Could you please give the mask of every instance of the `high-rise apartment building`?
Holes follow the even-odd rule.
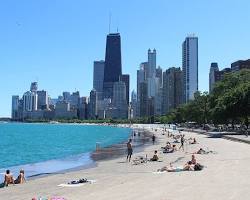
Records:
[[[184,89],[183,87],[184,98],[184,102],[188,102],[190,100],[194,99],[194,95],[198,90],[198,37],[192,36],[188,36],[185,40],[182,45],[182,61],[183,79],[183,83]]]
[[[141,88],[140,84],[145,82],[146,80],[146,71],[145,69],[147,64],[143,63],[140,64],[140,68],[141,69],[137,70],[137,107],[136,111],[137,109],[136,116],[140,117],[138,116],[140,116],[140,105],[141,99],[140,101],[141,93]]]
[[[38,88],[38,83],[36,82],[32,82],[30,87],[30,91],[33,92],[37,92]]]
[[[19,96],[17,95],[13,95],[12,98],[12,110],[11,115],[12,119],[18,119],[19,113],[18,115],[19,100]]]
[[[48,92],[43,90],[41,91],[37,91],[38,98],[38,102],[37,104],[38,110],[44,110],[48,109],[49,105],[48,100]]]
[[[149,48],[148,53],[148,77],[146,78],[151,78],[155,77],[156,71],[156,52],[155,48],[152,52]]]
[[[122,74],[121,52],[121,43],[120,34],[118,33],[111,33],[107,35],[106,45],[105,60],[104,74],[103,91],[104,98],[113,98],[113,88],[114,82],[118,82],[119,78]]]
[[[38,101],[38,97],[37,93],[29,91],[28,91],[24,93],[23,98],[23,110],[26,111],[36,111],[37,109]]]
[[[238,71],[242,69],[250,69],[250,59],[246,60],[239,60],[231,64],[231,71],[233,72]]]
[[[123,81],[125,83],[126,87],[126,97],[127,105],[129,105],[129,97],[130,83],[130,78],[129,74],[124,74],[120,76],[120,81]]]
[[[113,90],[114,88],[113,95],[113,102],[112,100],[113,107],[112,118],[124,119],[128,118],[128,107],[126,95],[126,86],[125,82],[121,81],[117,82],[115,82],[114,85]]]
[[[183,95],[182,97],[183,91],[182,85],[183,87],[182,80],[183,82],[182,72],[180,68],[177,68],[173,67],[171,68],[170,68],[163,73],[163,89],[162,108],[162,114],[166,114],[171,111],[171,110],[177,108],[181,103],[182,105]]]
[[[137,96],[135,91],[133,90],[131,93],[131,118],[135,118],[136,117],[137,109]]]
[[[159,65],[156,69],[156,78],[159,78],[159,84],[161,88],[162,86],[162,69]]]
[[[97,94],[95,89],[92,89],[90,93],[89,104],[88,103],[89,107],[89,118],[91,119],[95,119],[97,116]]]
[[[102,59],[101,61],[94,61],[93,79],[93,88],[96,90],[97,94],[98,100],[102,100],[103,98],[103,89],[104,73],[105,63]]]
[[[68,102],[70,100],[70,96],[71,96],[70,92],[65,92],[67,91],[63,92],[63,99],[61,99]]]
[[[140,82],[139,85],[139,89],[140,91],[139,96],[140,94],[139,99],[139,103],[138,101],[139,107],[139,115],[140,117],[144,117],[148,116],[148,88],[147,83],[145,80],[144,82]]]
[[[219,70],[218,65],[219,64],[214,62],[212,63],[211,63],[209,75],[209,93],[211,93],[214,87],[215,81],[216,83],[216,72],[220,71]]]

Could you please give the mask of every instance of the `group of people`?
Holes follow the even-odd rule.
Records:
[[[130,162],[131,161],[131,157],[133,153],[132,143],[132,139],[128,139],[130,140],[127,142],[127,161]],[[152,138],[152,143],[155,144],[156,138],[156,137],[153,133],[151,140]],[[133,136],[136,136],[136,134],[134,131]],[[157,151],[156,152],[157,154]]]
[[[26,180],[25,181],[24,171],[25,170],[21,169],[19,174],[17,178],[15,180],[12,174],[11,175],[10,170],[6,170],[6,172],[4,176],[4,181],[1,185],[0,183],[0,187],[6,187],[11,184],[21,184],[25,182]]]
[[[171,162],[170,165],[171,166],[164,166],[163,168],[159,169],[158,170],[158,171],[163,172],[163,171],[172,172],[189,171],[198,171],[202,170],[204,166],[200,165],[202,164],[197,163],[196,159],[194,155],[193,154],[191,160],[184,164],[184,166],[176,167],[172,166]]]
[[[170,142],[167,142],[166,146],[161,148],[163,149],[163,153],[172,153],[178,150],[177,149],[177,148],[175,144],[171,145]]]
[[[194,153],[193,152],[191,160],[184,164],[183,166],[177,167],[172,166],[171,162],[170,165],[171,166],[165,166],[157,171],[161,171],[175,172],[182,171],[198,171],[203,169],[203,166],[197,162],[194,154],[202,154],[206,154],[207,152],[201,148],[196,152]],[[196,138],[193,138],[185,139],[185,135],[183,134],[176,135],[170,134],[168,132],[168,137],[171,137],[180,144],[180,145],[178,149],[176,144],[172,144],[169,142],[166,143],[166,146],[162,147],[163,151],[163,153],[172,153],[181,149],[184,151],[184,146],[185,142],[188,142],[188,144],[197,144],[197,142]],[[133,151],[132,146],[132,139],[129,139],[128,143],[127,144],[127,153],[128,151],[127,160],[130,162]],[[153,157],[147,160],[148,161],[159,161],[159,158],[157,150],[155,150],[154,153]],[[155,141],[156,138],[154,134],[152,136],[152,141],[154,145]]]

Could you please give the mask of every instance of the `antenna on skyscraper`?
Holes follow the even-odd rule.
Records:
[[[110,35],[110,31],[111,21],[111,12],[109,12],[109,33]]]

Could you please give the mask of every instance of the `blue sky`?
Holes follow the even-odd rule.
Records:
[[[122,57],[123,73],[131,74],[131,89],[136,89],[136,71],[140,63],[147,60],[147,48],[155,48],[157,52],[157,64],[165,70],[171,66],[181,67],[182,53],[181,45],[188,33],[195,33],[199,38],[199,90],[204,91],[208,90],[208,73],[211,62],[218,62],[220,68],[229,67],[231,62],[241,59],[250,59],[250,1],[246,0],[146,0],[128,0],[124,1],[114,0],[52,0],[11,0],[5,1],[1,0],[0,5],[0,89],[0,117],[11,115],[11,95],[21,95],[28,90],[32,81],[38,81],[39,89],[46,89],[51,97],[56,97],[64,91],[80,91],[81,96],[87,96],[92,88],[93,61],[104,59],[106,34],[108,34],[109,13],[112,13],[111,32],[116,32],[118,26],[122,41]]]

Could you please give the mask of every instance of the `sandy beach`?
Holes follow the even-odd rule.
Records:
[[[63,197],[68,200],[108,200],[112,199],[127,200],[135,199],[146,200],[199,200],[210,200],[249,199],[250,193],[250,148],[249,144],[241,143],[219,138],[211,138],[208,136],[190,132],[182,132],[186,138],[195,137],[199,144],[185,145],[185,151],[180,150],[171,154],[163,154],[161,148],[168,141],[173,143],[173,138],[168,138],[166,134],[162,135],[162,131],[159,130],[155,132],[156,138],[156,144],[147,144],[142,152],[133,154],[132,159],[142,156],[152,157],[154,150],[159,150],[159,157],[162,162],[151,162],[135,165],[126,161],[126,155],[115,159],[98,161],[97,166],[92,168],[81,170],[62,173],[27,181],[25,184],[12,186],[0,189],[0,200],[30,200],[34,197],[42,196],[45,197],[58,196]],[[217,153],[204,155],[196,155],[197,161],[206,167],[201,171],[168,172],[159,174],[155,173],[158,169],[171,163],[175,166],[181,166],[191,159],[192,152],[196,151],[201,147],[207,150],[215,151]],[[87,183],[78,187],[59,187],[58,185],[81,178],[85,178],[96,181],[92,183]],[[177,142],[177,146],[181,145]]]

